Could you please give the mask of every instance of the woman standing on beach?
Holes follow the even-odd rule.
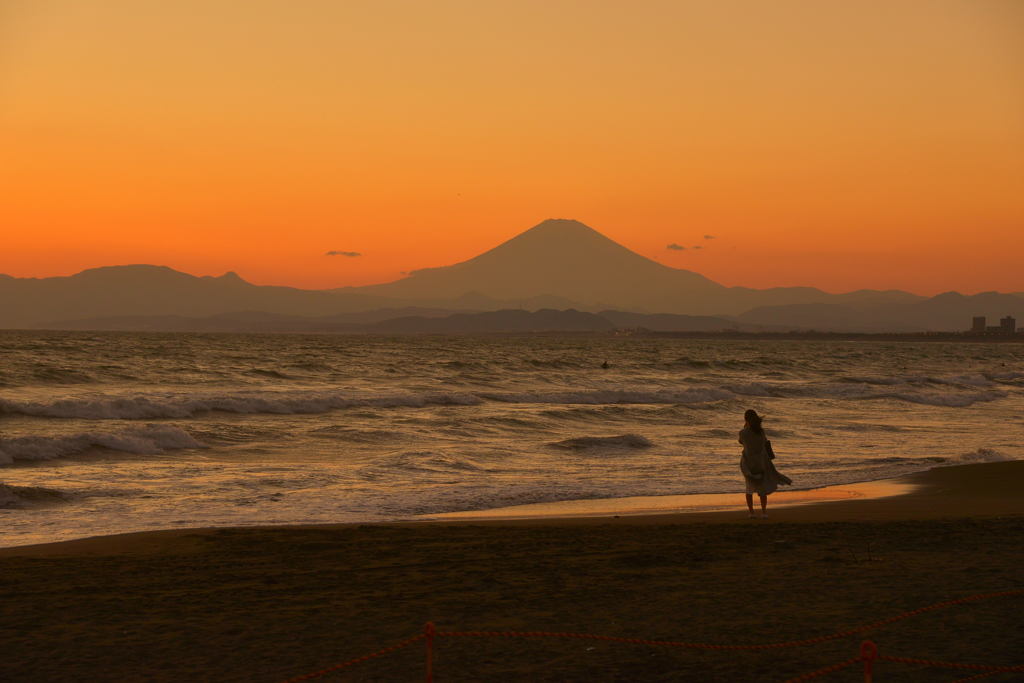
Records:
[[[739,441],[744,447],[740,462],[740,469],[745,479],[746,489],[745,497],[750,517],[755,517],[753,505],[753,493],[758,493],[760,501],[762,518],[767,518],[767,496],[776,490],[779,484],[792,484],[791,480],[777,471],[772,462],[774,456],[762,425],[762,419],[753,409],[747,409],[744,415],[745,424],[739,435]]]

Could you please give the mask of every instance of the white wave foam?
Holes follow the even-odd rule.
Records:
[[[635,434],[624,434],[624,435],[605,437],[581,437],[568,439],[548,444],[555,447],[575,450],[593,448],[645,448],[653,445],[647,438]]]
[[[454,405],[473,406],[489,401],[505,403],[583,405],[648,404],[692,405],[757,396],[778,398],[891,399],[937,406],[964,407],[1005,397],[1007,393],[996,390],[957,390],[957,386],[950,385],[948,391],[926,390],[921,385],[901,387],[895,385],[859,384],[850,382],[815,384],[757,382],[710,387],[705,386],[647,391],[624,389],[575,390],[544,392],[429,392],[370,396],[346,395],[323,391],[252,391],[223,394],[142,394],[127,396],[97,395],[93,397],[61,399],[49,403],[0,399],[0,414],[79,419],[126,419],[135,420],[169,418],[181,419],[212,412],[244,414],[318,414],[346,408],[392,408]],[[958,387],[982,386],[981,379]]]
[[[81,453],[93,448],[102,448],[141,455],[158,454],[171,450],[207,447],[180,428],[166,425],[147,425],[140,427],[133,427],[115,433],[99,432],[90,432],[54,437],[28,436],[9,439],[0,439],[0,464],[11,464],[16,461],[46,461]]]
[[[924,405],[947,407],[967,407],[977,403],[994,401],[1007,397],[1005,392],[992,389],[984,391],[973,390],[977,385],[970,385],[972,390],[957,390],[951,382],[948,391],[938,391],[908,384],[903,388],[893,384],[888,384],[883,388],[877,385],[865,385],[850,383],[836,383],[832,384],[785,386],[778,386],[771,389],[773,396],[798,398],[826,398],[852,400],[868,400],[889,399]]]
[[[977,391],[979,387],[990,387],[994,384],[979,374],[946,378],[919,378],[913,381],[895,378],[890,381],[875,379],[867,382],[863,377],[854,382],[849,378],[841,383],[809,384],[782,384],[756,383],[741,385],[728,385],[724,387],[736,395],[787,398],[824,398],[854,400],[890,399],[925,405],[948,407],[967,407],[977,403],[994,401],[1005,397],[1006,393],[997,390]],[[948,386],[949,391],[936,391],[925,387],[936,384]],[[961,387],[970,387],[970,389],[956,391]]]
[[[334,409],[357,407],[421,407],[429,405],[477,405],[483,400],[471,394],[415,394],[360,398],[350,398],[317,392],[272,392],[263,394],[245,393],[227,395],[173,396],[145,395],[126,397],[100,397],[93,399],[64,399],[50,403],[22,402],[0,399],[0,414],[17,414],[40,417],[96,419],[130,419],[187,418],[198,414],[218,411],[241,414],[309,414],[324,413]]]

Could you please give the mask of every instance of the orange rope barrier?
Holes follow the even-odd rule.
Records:
[[[536,638],[540,637],[595,640],[633,644],[715,650],[757,650],[794,647],[825,642],[853,635],[927,612],[962,604],[1000,597],[1024,595],[1024,589],[983,594],[937,603],[836,633],[806,639],[749,645],[703,643],[679,641],[656,640],[567,632],[523,631],[449,631],[437,632],[437,637],[515,637]]]
[[[1003,673],[996,671],[990,671],[963,678],[957,679],[952,683],[965,683],[968,681],[973,681],[978,680]]]
[[[989,674],[1001,673],[1024,672],[1024,664],[1007,666],[952,662],[906,657],[879,655],[879,659],[890,662],[899,663],[920,665],[928,667],[955,669],[963,669],[987,672]]]
[[[811,680],[848,667],[862,660],[862,658],[858,656],[844,661],[803,674],[793,678],[788,679],[783,683],[800,683]]]
[[[433,683],[433,655],[434,641],[437,634],[433,622],[429,622],[425,625],[424,636],[426,644],[426,683]]]
[[[862,642],[860,649],[860,657],[863,662],[864,683],[872,683],[873,679],[873,671],[874,663],[877,659],[879,655],[878,646],[872,641],[866,640]]]
[[[759,650],[794,647],[831,641],[883,626],[927,612],[994,598],[1024,595],[1024,588],[1006,591],[974,595],[933,604],[843,631],[807,639],[748,645],[703,643],[635,638],[571,632],[525,631],[437,631],[433,623],[427,623],[423,632],[379,651],[350,660],[326,669],[290,679],[284,683],[295,683],[319,677],[398,650],[422,639],[426,644],[426,683],[433,683],[433,657],[436,638],[461,637],[556,638],[693,649],[734,651],[741,650]],[[858,656],[790,679],[787,683],[810,680],[850,666],[859,661],[864,662],[864,681],[870,683],[873,679],[873,665],[876,660],[941,668],[974,670],[984,672],[961,681],[981,678],[999,673],[1024,672],[1024,664],[1007,666],[963,663],[884,655],[879,654],[876,644],[869,640],[862,643]]]
[[[319,671],[310,673],[289,679],[283,683],[296,683],[317,678],[360,663],[375,658],[391,653],[408,646],[415,642],[425,638],[425,634],[418,634],[381,650],[359,657],[344,662]]]

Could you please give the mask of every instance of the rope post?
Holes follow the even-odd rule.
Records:
[[[435,625],[431,622],[427,622],[424,628],[424,632],[426,647],[426,683],[433,683],[434,679],[433,674],[433,659],[434,641],[436,633]]]
[[[864,663],[864,683],[873,683],[873,666],[875,661],[878,657],[878,649],[876,644],[870,640],[866,640],[862,642],[860,649],[860,657]]]

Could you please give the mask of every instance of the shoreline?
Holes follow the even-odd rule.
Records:
[[[808,523],[911,520],[1024,515],[1018,492],[1024,487],[1024,459],[939,467],[894,478],[799,490],[781,490],[769,496],[769,519],[748,519],[742,493],[716,494],[693,494],[574,500],[530,504],[483,510],[430,514],[414,519],[389,521],[179,528],[138,531],[0,548],[0,558],[24,556],[42,557],[68,555],[149,552],[159,552],[164,548],[179,548],[195,540],[225,532],[248,532],[320,530],[339,530],[368,527],[533,526],[708,524],[738,524],[786,522]]]
[[[932,469],[906,478],[913,489],[901,495],[769,507],[770,519],[747,520],[741,494],[731,511],[488,520],[185,529],[127,534],[0,550],[0,629],[6,639],[0,679],[12,683],[47,681],[283,681],[366,655],[418,634],[432,621],[439,631],[487,632],[542,631],[730,645],[751,645],[815,639],[860,625],[877,624],[862,632],[800,648],[728,651],[655,648],[597,641],[442,638],[437,644],[436,671],[445,681],[690,680],[713,681],[784,680],[857,655],[862,638],[872,639],[888,655],[1002,666],[1020,666],[1024,640],[1020,626],[1021,597],[956,604],[958,598],[1020,589],[1024,575],[1024,514],[1019,493],[1024,481],[1024,460]],[[391,681],[422,677],[422,648],[413,647],[360,663],[344,680]],[[943,680],[937,671],[878,661],[876,673],[886,681]],[[948,600],[952,606],[893,623],[880,620]]]
[[[687,494],[568,500],[525,504],[483,510],[463,511],[423,515],[421,520],[431,522],[519,521],[524,520],[541,521],[582,517],[595,518],[641,517],[655,515],[686,515],[718,513],[728,514],[743,509],[743,492]],[[844,501],[865,500],[912,494],[919,485],[901,477],[897,477],[814,488],[777,491],[769,496],[769,510]]]

